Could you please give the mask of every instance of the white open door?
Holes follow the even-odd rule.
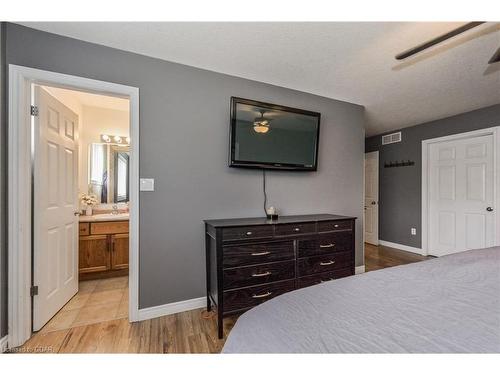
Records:
[[[365,153],[365,180],[364,225],[364,238],[365,242],[376,245],[378,245],[379,241],[378,233],[379,223],[378,224],[379,216],[378,202],[379,198],[379,155],[378,151]]]
[[[494,140],[493,135],[483,135],[468,138],[429,144],[429,175],[428,179],[429,219],[428,225],[429,237],[428,254],[439,256],[467,250],[494,246],[495,240],[494,215],[494,152]]]
[[[78,290],[78,217],[76,213],[79,209],[78,200],[78,116],[57,100],[41,87],[34,86],[34,104],[38,109],[38,115],[34,117],[34,137],[35,143],[34,166],[34,244],[33,257],[34,285],[38,287],[38,294],[33,297],[33,330],[38,331],[65,305]]]

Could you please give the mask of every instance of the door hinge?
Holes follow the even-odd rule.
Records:
[[[31,286],[30,291],[30,296],[32,297],[38,295],[38,286]]]
[[[39,114],[39,110],[37,106],[31,105],[30,110],[31,117],[32,116],[38,116]]]

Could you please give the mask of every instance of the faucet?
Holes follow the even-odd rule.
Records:
[[[113,204],[112,207],[112,213],[113,215],[117,215],[119,213],[118,209],[118,205],[117,204]]]

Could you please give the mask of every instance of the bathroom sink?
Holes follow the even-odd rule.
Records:
[[[80,222],[85,222],[106,221],[122,221],[129,220],[129,213],[127,212],[121,212],[123,213],[111,214],[113,213],[97,214],[89,216],[83,216],[85,215],[80,216]]]

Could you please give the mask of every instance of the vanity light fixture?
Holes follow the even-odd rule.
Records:
[[[101,140],[105,143],[122,145],[124,146],[130,144],[130,137],[120,136],[116,135],[112,135],[102,134],[101,136]]]

